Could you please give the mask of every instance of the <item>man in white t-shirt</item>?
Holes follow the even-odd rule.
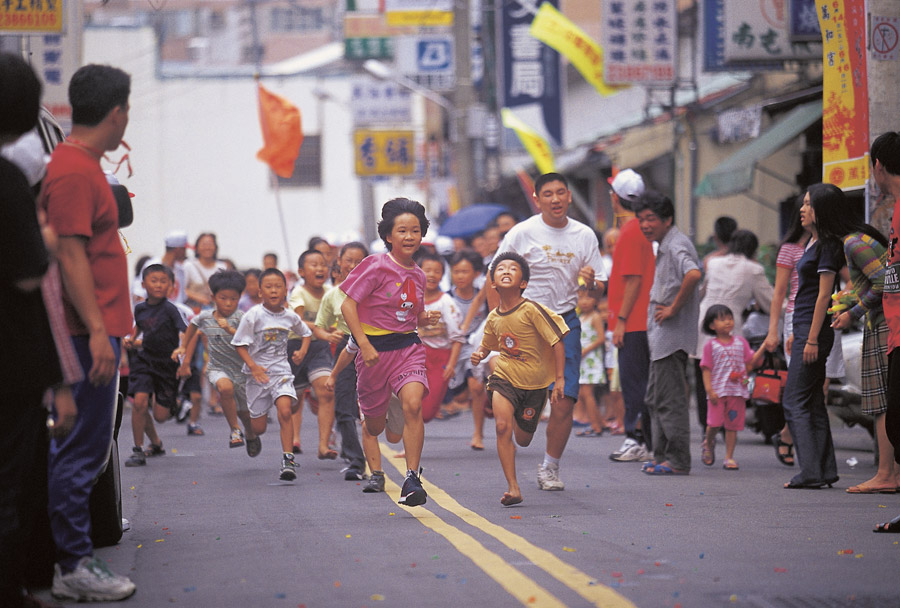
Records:
[[[538,487],[543,490],[564,490],[564,484],[558,477],[559,462],[571,432],[574,406],[579,390],[579,371],[581,358],[580,323],[575,310],[578,289],[582,288],[594,290],[598,297],[602,296],[607,278],[604,268],[597,236],[591,228],[566,216],[572,197],[565,177],[557,173],[547,173],[536,179],[534,198],[541,213],[512,227],[499,245],[497,255],[506,251],[513,251],[523,256],[529,265],[531,276],[523,296],[544,305],[552,311],[562,316],[570,329],[564,340],[566,354],[564,399],[551,409],[547,430],[547,443],[545,457],[538,471]],[[488,301],[493,309],[498,299],[495,290],[488,290]]]

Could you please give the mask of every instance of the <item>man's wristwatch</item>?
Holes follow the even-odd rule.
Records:
[[[621,316],[623,315],[618,315],[618,320],[623,321],[623,322],[627,321],[627,317]]]

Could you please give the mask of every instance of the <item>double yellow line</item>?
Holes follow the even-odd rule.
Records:
[[[473,511],[464,507],[447,493],[432,483],[427,481],[427,491],[430,499],[465,522],[497,540],[510,549],[523,556],[594,605],[609,608],[635,608],[634,604],[608,587],[596,583],[593,578],[541,548],[495,524]],[[506,591],[526,606],[563,608],[565,604],[548,591],[508,563],[497,554],[489,550],[472,536],[449,524],[424,507],[403,507],[424,525],[448,540],[457,550],[471,560]],[[382,457],[402,475],[406,473],[393,461],[396,454],[387,444],[381,442]],[[400,487],[386,476],[386,491],[395,502],[399,499]]]

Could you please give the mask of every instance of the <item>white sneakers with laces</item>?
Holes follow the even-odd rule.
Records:
[[[117,601],[130,597],[136,590],[135,584],[127,577],[115,574],[108,567],[104,561],[96,557],[83,557],[73,571],[67,574],[62,573],[59,564],[55,564],[55,571],[51,591],[52,596],[57,599],[80,601]]]

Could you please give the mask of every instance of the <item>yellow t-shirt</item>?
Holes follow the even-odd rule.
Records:
[[[528,390],[544,389],[554,382],[556,373],[554,356],[552,348],[569,330],[563,318],[542,305],[526,299],[509,312],[501,313],[498,308],[491,311],[486,321],[482,346],[500,352],[495,373],[517,388]]]
[[[335,326],[346,335],[351,333],[345,321],[341,310],[341,306],[346,296],[338,287],[333,287],[326,292],[321,301],[316,318],[316,325],[324,329],[330,330]]]
[[[315,323],[318,311],[322,300],[313,296],[303,285],[298,285],[292,291],[289,298],[289,307],[293,312],[298,307],[303,306],[303,310],[302,319],[306,322]],[[288,337],[291,339],[301,339],[301,336],[297,335],[292,331]],[[313,334],[312,340],[317,340]]]

